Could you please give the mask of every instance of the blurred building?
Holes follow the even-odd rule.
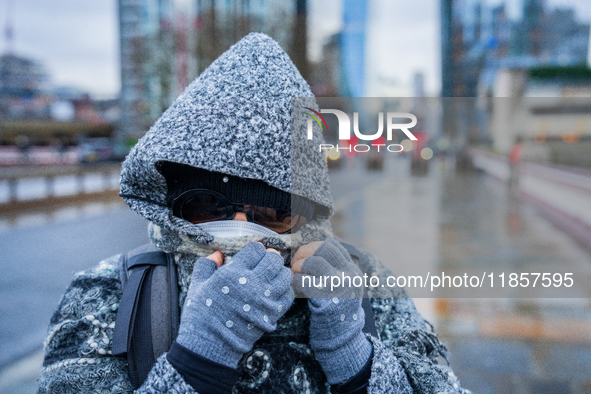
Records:
[[[514,42],[513,55],[529,56],[538,60],[540,64],[568,65],[585,64],[587,60],[590,27],[589,23],[583,23],[577,20],[574,9],[559,8],[551,10],[546,10],[542,1],[527,0],[524,6],[524,15],[522,23],[514,25],[513,30]]]
[[[470,3],[465,3],[458,0],[441,0],[442,97],[478,97],[479,84],[485,84],[492,89],[497,69],[511,67],[572,66],[586,64],[589,47],[590,22],[580,22],[573,8],[558,8],[550,9],[543,0],[524,0],[521,20],[509,20],[504,3],[488,9],[484,2],[478,2],[474,8],[470,8]]]
[[[365,43],[368,5],[366,0],[344,0],[343,5],[343,28],[341,36],[341,50],[343,74],[345,86],[344,96],[357,97],[363,97],[365,93]]]
[[[322,52],[322,58],[317,63],[311,64],[311,73],[309,81],[313,92],[316,96],[323,97],[334,97],[343,95],[341,92],[345,83],[344,82],[342,63],[341,38],[341,33],[336,33],[329,38],[328,42],[323,45]]]
[[[10,53],[0,56],[0,145],[14,145],[25,147],[36,145],[53,145],[58,146],[75,145],[82,139],[88,137],[111,137],[113,133],[113,123],[117,117],[116,103],[108,101],[100,102],[92,100],[88,93],[74,88],[50,86],[49,77],[41,64],[33,60]]]
[[[303,76],[307,78],[306,0],[153,0],[119,0],[119,12],[121,59],[121,120],[118,130],[119,141],[134,140],[141,136],[192,80],[196,78],[207,66],[232,45],[250,32],[263,32],[275,39],[291,57]]]
[[[591,148],[591,69],[584,66],[574,67],[504,68],[499,71],[497,80],[494,86],[494,97],[486,98],[490,112],[490,126],[489,131],[495,150],[507,154],[518,138],[524,141],[523,159],[591,168],[591,157],[588,152]]]
[[[375,19],[377,15],[383,12],[381,3],[375,0],[343,0],[342,5],[342,17],[343,25],[341,31],[330,36],[322,48],[322,56],[320,60],[311,66],[313,70],[310,81],[313,91],[317,96],[334,97],[408,97],[413,95],[412,85],[382,73],[378,66],[378,62],[372,60],[380,57],[385,49],[380,45],[375,44],[383,33],[379,28],[380,24],[372,24],[367,22]]]
[[[463,24],[458,13],[457,1],[451,0],[441,0],[440,13],[441,11],[441,60],[442,88],[441,95],[443,97],[464,96],[464,84],[461,77],[462,60],[464,52],[463,39]]]
[[[33,117],[41,117],[46,115],[47,109],[47,98],[44,94],[47,89],[47,75],[42,65],[34,60],[12,54],[11,52],[0,56],[0,118]]]
[[[490,7],[485,1],[465,2],[458,0],[441,0],[442,58],[442,85],[441,96],[446,97],[478,97],[477,100],[460,101],[446,100],[442,108],[443,134],[462,150],[471,145],[486,145],[506,154],[519,136],[533,142],[533,135],[540,131],[540,121],[546,125],[551,117],[544,111],[533,110],[531,96],[563,97],[568,90],[572,96],[588,94],[582,91],[587,89],[587,58],[589,50],[590,22],[579,20],[574,9],[563,6],[557,8],[549,7],[544,0],[523,0],[520,19],[510,19],[504,2]],[[552,126],[552,135],[546,135],[548,141],[555,140],[564,145],[563,134],[570,142],[569,130]],[[548,152],[545,144],[544,149],[537,147],[536,158],[565,163]],[[580,117],[584,114],[578,114],[564,124],[576,118],[578,130],[585,134],[587,120]],[[541,70],[554,70],[560,74],[560,78],[534,77]],[[521,123],[525,119],[536,127],[532,129]],[[574,156],[573,146],[568,146],[569,155]],[[561,106],[570,106],[568,102],[562,101]],[[575,95],[575,86],[582,87]],[[559,118],[563,115],[553,114]],[[497,97],[508,97],[503,100]]]

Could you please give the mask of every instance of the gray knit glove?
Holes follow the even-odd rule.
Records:
[[[200,258],[195,264],[192,280],[182,314],[177,342],[191,351],[218,363],[235,368],[243,354],[251,350],[255,342],[266,332],[275,331],[277,320],[287,311],[293,300],[290,293],[291,271],[284,266],[283,258],[275,252],[267,252],[264,246],[259,243],[250,243],[234,256],[231,261],[218,269],[216,263],[207,258]]]
[[[362,332],[366,320],[362,306],[363,287],[356,287],[345,278],[345,284],[337,287],[331,287],[329,278],[326,288],[302,287],[302,278],[308,276],[315,277],[316,283],[326,276],[350,277],[352,282],[355,275],[362,276],[361,272],[355,264],[346,250],[336,240],[327,240],[315,251],[313,256],[306,258],[302,266],[302,274],[294,275],[293,284],[297,291],[306,296],[310,297],[308,303],[311,311],[310,324],[310,345],[330,384],[335,384],[345,381],[359,372],[370,357],[372,349],[372,345]]]

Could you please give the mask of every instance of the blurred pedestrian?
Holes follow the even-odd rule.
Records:
[[[519,179],[519,166],[521,159],[523,148],[523,138],[519,135],[516,140],[509,153],[510,176],[509,183],[510,190],[516,191],[518,189]]]
[[[121,194],[130,207],[148,220],[152,246],[172,257],[180,317],[178,334],[168,349],[164,349],[144,378],[133,371],[143,359],[129,359],[130,351],[144,352],[146,348],[133,349],[134,336],[126,358],[115,354],[113,342],[117,343],[132,306],[121,293],[143,281],[156,280],[156,273],[137,276],[146,266],[138,265],[128,278],[124,275],[121,256],[115,256],[76,276],[51,320],[39,389],[39,393],[348,393],[385,392],[449,393],[464,392],[450,368],[436,362],[447,350],[401,289],[369,289],[370,300],[362,301],[363,289],[341,286],[332,293],[299,287],[297,294],[306,298],[292,298],[291,284],[305,277],[315,277],[327,272],[361,273],[361,269],[383,278],[389,273],[371,254],[349,249],[335,239],[328,220],[332,212],[325,160],[320,152],[306,152],[302,166],[302,154],[290,139],[300,130],[292,126],[290,112],[292,97],[305,97],[314,105],[311,89],[278,44],[264,34],[252,33],[221,55],[171,106],[132,150],[121,167]],[[156,343],[162,333],[149,327],[169,312],[162,309],[162,314],[143,321],[140,311],[131,330],[136,336],[137,328]],[[161,293],[145,298],[158,304]]]
[[[32,144],[29,138],[25,135],[20,134],[15,138],[15,142],[21,154],[21,164],[27,165],[31,164],[31,159],[30,155]]]

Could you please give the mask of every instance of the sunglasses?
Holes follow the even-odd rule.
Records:
[[[295,232],[306,223],[306,218],[299,215],[292,215],[290,211],[278,210],[271,208],[232,202],[223,194],[207,189],[192,189],[183,193],[172,201],[172,207],[174,215],[195,224],[205,223],[207,222],[233,219],[236,212],[241,212],[245,213],[248,221],[268,228],[280,234]]]

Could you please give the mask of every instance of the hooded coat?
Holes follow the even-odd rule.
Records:
[[[321,142],[320,131],[316,129],[312,140],[303,137],[305,120],[293,115],[301,107],[317,108],[309,87],[289,58],[276,42],[263,34],[253,33],[244,38],[222,55],[187,88],[130,152],[122,166],[121,193],[129,207],[149,221],[149,232],[152,243],[158,248],[174,255],[178,274],[179,302],[182,310],[190,283],[194,263],[199,258],[220,249],[228,260],[249,242],[257,241],[286,253],[310,241],[321,241],[333,237],[328,218],[332,212],[332,199],[329,192],[327,171],[323,156],[311,148]],[[159,358],[142,387],[134,391],[129,379],[126,358],[112,356],[112,340],[117,312],[122,293],[117,256],[112,256],[93,269],[76,275],[51,320],[45,345],[45,355],[38,393],[196,393],[163,355]],[[167,184],[158,164],[165,161],[187,165],[221,173],[244,179],[257,179],[294,196],[307,199],[317,205],[316,218],[294,234],[271,237],[246,237],[217,239],[195,225],[174,216],[167,206]],[[438,364],[438,356],[446,357],[447,350],[401,289],[369,288],[369,293],[378,336],[367,336],[373,347],[373,356],[367,392],[465,393],[449,366]],[[328,393],[331,389],[309,345],[309,312],[306,300],[297,300],[278,322],[276,330],[261,337],[238,364],[239,377],[232,391],[242,393]],[[380,276],[383,280],[390,274],[370,253],[362,252],[361,269],[368,274]]]

